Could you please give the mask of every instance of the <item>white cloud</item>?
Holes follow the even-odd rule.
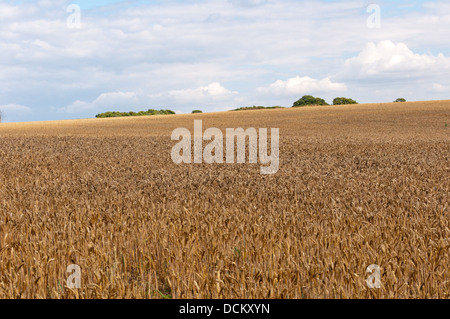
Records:
[[[7,104],[3,105],[0,105],[1,120],[0,122],[17,122],[30,120],[28,119],[31,118],[35,117],[35,114],[33,114],[33,110],[29,107],[24,105],[16,104]]]
[[[168,108],[172,109],[174,105],[192,106],[192,103],[197,103],[206,108],[210,109],[216,105],[218,110],[223,110],[224,105],[234,105],[242,100],[239,96],[238,92],[232,91],[227,89],[217,82],[213,82],[207,86],[201,87],[195,89],[175,90],[156,93],[145,93],[141,90],[134,92],[111,92],[102,94],[92,101],[86,101],[78,100],[65,107],[57,109],[61,112],[72,114],[87,112],[114,111],[139,111],[149,107],[154,108]],[[183,110],[177,109],[177,113],[183,113]]]
[[[24,113],[29,113],[32,111],[31,108],[23,105],[13,104],[8,104],[6,105],[0,105],[0,111],[2,111],[7,114],[13,113],[13,114],[17,115],[21,115]]]
[[[433,84],[432,89],[433,92],[441,93],[445,93],[450,94],[450,86],[443,85],[438,83],[434,83],[436,84]]]
[[[332,82],[330,78],[325,78],[321,80],[314,79],[307,76],[303,77],[297,76],[298,77],[291,78],[285,81],[279,80],[266,87],[261,87],[257,89],[261,93],[281,95],[296,95],[308,93],[325,92],[333,92],[346,91],[347,89],[346,85],[342,83],[338,83]]]
[[[0,22],[1,20],[12,19],[17,18],[20,14],[20,10],[17,6],[13,6],[4,4],[0,4]]]
[[[429,54],[419,54],[415,53],[408,48],[406,44],[400,43],[396,44],[389,40],[385,40],[376,44],[372,42],[366,45],[366,46],[357,57],[350,58],[345,61],[345,66],[346,72],[349,77],[354,76],[366,77],[384,75],[388,75],[404,77],[419,76],[425,74],[438,73],[444,70],[450,70],[450,58],[445,56],[441,53],[436,56]]]
[[[426,3],[425,2],[424,7],[437,10],[439,12],[443,12],[449,14],[450,12],[450,3],[446,2],[448,1],[444,1],[436,2],[438,1],[434,1],[432,2]]]
[[[227,89],[217,82],[213,82],[207,86],[201,87],[195,89],[175,90],[170,91],[169,95],[173,96],[176,100],[184,102],[198,102],[221,101],[233,99],[240,93],[235,91],[231,91]]]
[[[60,112],[75,113],[79,113],[83,112],[87,110],[92,110],[92,111],[104,109],[106,108],[111,111],[116,110],[123,107],[132,108],[141,103],[140,102],[135,92],[111,92],[109,93],[104,93],[97,97],[94,101],[90,102],[82,101],[78,100],[66,107],[59,109]]]
[[[447,41],[450,25],[448,1],[426,1],[426,5],[412,4],[411,9],[399,9],[399,5],[391,1],[383,4],[382,29],[366,29],[366,2],[353,0],[331,1],[322,0],[286,1],[271,0],[157,1],[118,1],[113,5],[102,6],[81,1],[82,8],[81,29],[67,29],[67,0],[22,1],[0,1],[0,104],[13,103],[32,105],[35,112],[27,117],[31,120],[53,118],[90,117],[102,109],[161,107],[191,111],[193,106],[210,110],[246,105],[290,105],[291,95],[318,91],[331,92],[329,98],[337,91],[349,90],[354,99],[369,101],[380,100],[374,92],[392,89],[392,78],[399,80],[394,92],[412,92],[407,100],[420,99],[446,98],[442,88],[432,91],[433,83],[446,84],[449,73],[448,65],[449,47]],[[344,63],[350,52],[359,52],[369,41],[373,42],[373,47],[367,47],[358,55]],[[53,105],[65,107],[57,114],[49,107]],[[391,39],[380,46],[380,40]],[[309,77],[295,77],[298,73]],[[403,79],[415,75],[415,79]],[[275,79],[283,79],[270,85]]]
[[[5,105],[0,105],[1,121],[2,122],[13,121],[11,122],[22,121],[32,114],[32,110],[30,107],[22,105],[16,104],[7,104]]]
[[[121,104],[125,102],[126,103],[136,103],[138,102],[137,95],[135,92],[114,92],[110,93],[105,93],[100,95],[94,102],[95,104],[100,105],[107,105],[113,103],[117,103]]]

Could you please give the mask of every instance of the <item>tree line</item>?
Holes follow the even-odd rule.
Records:
[[[298,107],[312,105],[329,105],[324,99],[317,97],[315,97],[310,95],[306,95],[299,99],[298,101],[294,102],[293,107]],[[347,105],[358,104],[358,102],[353,99],[344,97],[338,97],[333,100],[333,105]],[[406,102],[406,99],[402,98],[399,98],[393,102],[396,103]]]
[[[96,115],[96,118],[102,118],[123,117],[142,116],[163,115],[167,115],[176,114],[174,111],[170,110],[165,110],[163,109],[161,110],[150,109],[146,111],[132,112],[134,111],[128,112],[117,112],[119,111],[107,112],[101,113]]]
[[[138,116],[167,115],[176,114],[174,111],[170,110],[161,109],[161,110],[150,109],[146,111],[132,112],[124,112],[112,111],[101,113],[96,115],[96,118],[126,117]],[[305,95],[298,100],[294,102],[292,107],[315,106],[330,105],[323,99],[319,97],[315,97],[311,95]],[[333,105],[347,105],[358,104],[358,102],[353,99],[344,97],[336,97],[333,101]],[[268,107],[260,106],[252,106],[248,107],[240,107],[231,111],[259,110],[264,109],[280,109],[285,107],[277,106]],[[406,99],[402,98],[399,98],[393,102],[397,103],[406,102]],[[191,112],[194,114],[204,113],[200,110],[195,110]],[[1,111],[0,113],[0,123],[1,121]]]

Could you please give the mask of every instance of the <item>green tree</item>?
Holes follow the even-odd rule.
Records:
[[[293,107],[299,107],[311,105],[329,105],[324,99],[316,97],[314,97],[310,95],[306,95],[302,97],[302,98],[295,102],[294,103]]]
[[[357,104],[359,103],[354,100],[349,98],[342,97],[338,97],[333,100],[333,105],[346,105],[353,104]]]
[[[406,99],[402,98],[398,98],[398,99],[393,102],[396,103],[401,103],[406,102]]]
[[[192,114],[197,114],[204,113],[200,110],[196,110],[192,111]]]

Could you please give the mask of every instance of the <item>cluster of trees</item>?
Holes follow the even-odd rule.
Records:
[[[350,98],[340,97],[333,99],[333,105],[346,105],[357,104],[359,103]]]
[[[310,95],[306,95],[299,99],[298,101],[294,102],[293,107],[298,107],[314,105],[315,106],[325,105],[329,105],[324,99],[317,97],[315,97]],[[349,98],[342,97],[338,97],[333,100],[333,105],[344,105],[353,104],[357,104],[359,103],[354,100]]]
[[[163,115],[167,115],[176,114],[174,111],[170,110],[160,110],[150,109],[146,111],[132,112],[120,112],[116,111],[112,112],[107,112],[101,113],[96,115],[96,118],[105,118],[120,117],[141,116]]]
[[[310,95],[306,95],[299,99],[298,101],[294,102],[293,107],[309,106],[312,105],[316,106],[325,105],[329,105],[324,99],[317,97],[315,97]],[[338,97],[333,100],[333,105],[345,105],[358,104],[358,102],[350,98],[340,97]],[[402,98],[399,98],[393,102],[399,103],[406,102],[406,99]]]

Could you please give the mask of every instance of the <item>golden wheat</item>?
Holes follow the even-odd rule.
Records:
[[[449,165],[450,145],[450,101],[326,107],[119,119],[84,120],[0,125],[0,298],[449,298],[450,286]],[[259,164],[175,165],[170,158],[172,130],[179,127],[193,128],[193,119],[202,119],[205,127],[231,127],[280,128],[280,171],[272,176],[259,175]],[[381,266],[381,289],[368,289],[366,267],[372,264]],[[82,272],[80,289],[68,289],[66,282],[69,275],[66,270],[70,264],[80,265]]]

